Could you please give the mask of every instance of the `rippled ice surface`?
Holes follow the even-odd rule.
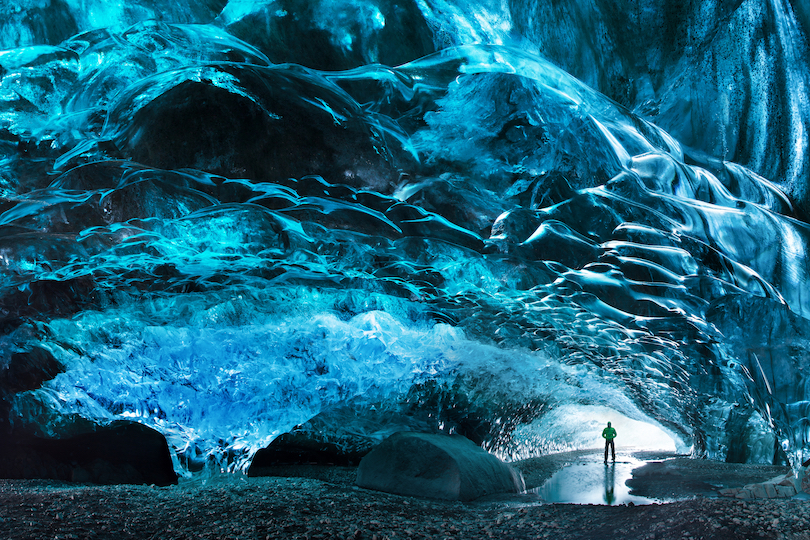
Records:
[[[670,56],[643,60],[659,67],[660,80],[636,71],[641,44],[612,42],[613,59],[565,57],[567,39],[594,30],[571,24],[573,6],[556,18],[533,17],[551,5],[421,2],[397,9],[385,2],[316,2],[311,10],[272,2],[182,3],[141,1],[128,8],[56,2],[49,8],[9,11],[0,72],[0,368],[34,347],[49,350],[67,369],[35,391],[2,390],[12,428],[45,436],[65,436],[89,424],[129,417],[166,434],[182,473],[208,462],[229,470],[245,468],[253,452],[293,428],[349,451],[362,450],[398,428],[458,432],[507,458],[593,446],[569,433],[591,429],[585,411],[605,410],[662,428],[682,451],[732,461],[767,462],[801,458],[810,440],[807,373],[810,302],[807,289],[809,228],[803,219],[806,119],[802,18],[780,5],[766,11],[747,1],[735,8],[704,1],[701,23],[677,23],[677,32],[711,35],[698,52],[674,39]],[[748,83],[710,58],[733,38],[743,51],[754,44],[757,27],[773,37],[766,48],[774,62],[751,62]],[[620,5],[640,29],[647,15]],[[530,26],[540,20],[559,20],[560,28]],[[608,24],[599,12],[578,18]],[[688,126],[707,126],[705,138]]]

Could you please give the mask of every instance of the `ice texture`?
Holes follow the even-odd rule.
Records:
[[[35,391],[0,393],[11,428],[50,437],[67,436],[81,425],[129,417],[166,434],[182,475],[207,463],[228,470],[244,469],[253,453],[285,431],[304,425],[349,451],[365,448],[399,428],[462,433],[506,459],[586,446],[590,410],[656,425],[684,452],[733,461],[768,462],[806,459],[810,446],[807,371],[810,300],[808,296],[807,96],[806,13],[785,2],[696,2],[682,8],[657,0],[637,9],[632,2],[363,1],[93,2],[17,2],[0,8],[0,196],[0,370],[17,354],[41,346],[67,369]]]

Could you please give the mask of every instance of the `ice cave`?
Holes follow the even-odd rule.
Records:
[[[135,0],[6,0],[0,4],[0,431],[3,474],[45,475],[39,453],[113,429],[165,437],[174,473],[184,478],[206,470],[245,472],[257,452],[285,439],[308,442],[351,460],[395,432],[458,433],[505,460],[596,446],[604,418],[612,418],[636,435],[634,443],[732,463],[799,464],[810,458],[810,154],[809,150],[810,8],[798,0]]]

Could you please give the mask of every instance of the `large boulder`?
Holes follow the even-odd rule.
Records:
[[[104,426],[96,426],[94,430],[59,439],[50,439],[12,432],[0,447],[0,478],[23,479],[37,478],[100,484],[153,484],[161,486],[176,484],[177,480],[167,442],[164,436],[155,430],[139,423],[127,421],[116,421]]]
[[[361,460],[357,475],[357,485],[364,488],[404,495],[439,499],[469,501],[486,495],[522,492],[526,488],[521,474],[510,466],[485,451],[466,438],[458,435],[429,434],[410,432],[398,432],[386,439]]]
[[[364,453],[360,451],[347,451],[339,445],[302,431],[294,431],[283,434],[275,439],[266,447],[258,450],[254,456],[247,473],[249,477],[274,476],[278,467],[294,465],[354,466],[358,464]]]

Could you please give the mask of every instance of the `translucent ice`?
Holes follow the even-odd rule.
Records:
[[[35,391],[0,393],[11,429],[51,436],[66,436],[80,424],[132,417],[167,434],[182,473],[207,460],[230,471],[245,466],[253,452],[284,432],[302,425],[348,450],[366,448],[394,426],[462,433],[506,458],[588,445],[582,434],[603,411],[659,429],[683,451],[734,461],[800,460],[810,444],[805,326],[810,315],[807,281],[806,121],[804,27],[784,2],[698,3],[660,17],[661,1],[637,12],[629,3],[609,3],[628,17],[614,20],[603,2],[296,2],[131,2],[125,6],[66,1],[7,10],[0,76],[0,369],[33,346],[48,349],[67,369]],[[726,60],[712,60],[734,37],[742,45]],[[770,37],[760,50],[757,31]]]

